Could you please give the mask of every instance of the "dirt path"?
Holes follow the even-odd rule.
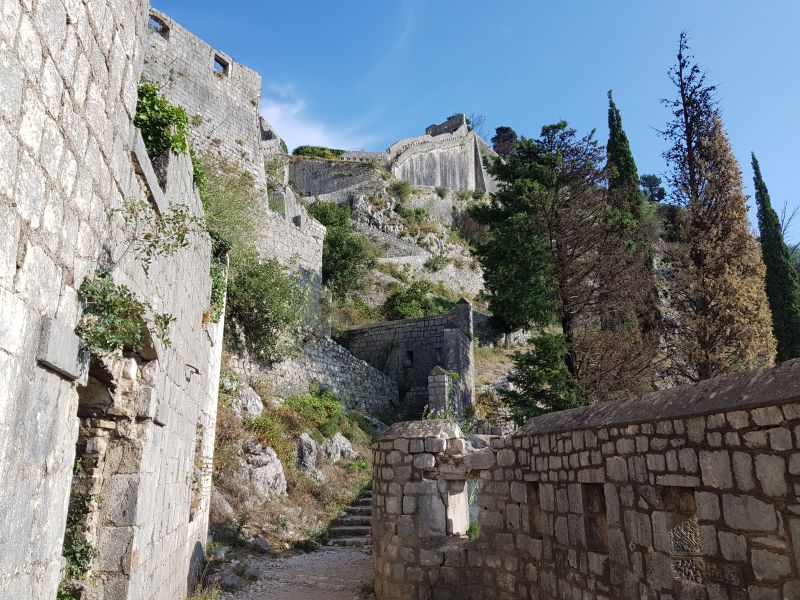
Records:
[[[237,592],[229,592],[222,595],[222,600],[356,600],[364,585],[372,583],[372,557],[362,550],[346,548],[330,548],[326,547],[315,552],[283,558],[276,558],[253,556],[243,559],[242,563],[256,571],[260,578]]]

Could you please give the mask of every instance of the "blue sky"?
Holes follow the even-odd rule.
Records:
[[[756,152],[775,207],[800,205],[796,174],[800,160],[800,3],[796,0],[745,1],[741,0],[574,0],[565,2],[442,0],[367,0],[266,2],[256,1],[158,0],[153,4],[214,46],[263,74],[262,110],[290,145],[317,144],[350,149],[382,150],[401,137],[421,134],[426,126],[455,112],[484,113],[489,137],[497,125],[510,125],[520,134],[536,136],[542,125],[564,118],[580,131],[597,128],[599,140],[606,141],[606,91],[612,88],[641,173],[662,172],[664,143],[657,133],[669,116],[658,100],[674,95],[666,71],[674,62],[679,31],[689,32],[694,54],[719,87],[723,118],[742,167],[748,193],[752,193],[750,151]],[[800,218],[790,228],[789,239],[800,242]]]

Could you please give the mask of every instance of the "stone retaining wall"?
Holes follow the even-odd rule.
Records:
[[[376,597],[380,599],[630,599],[780,600],[800,598],[800,359],[774,368],[757,370],[650,394],[636,400],[598,405],[539,417],[509,437],[463,437],[456,425],[440,422],[414,422],[394,425],[374,444],[375,468],[373,516]],[[481,482],[477,498],[479,537],[469,540],[468,480]]]

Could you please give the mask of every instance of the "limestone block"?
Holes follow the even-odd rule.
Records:
[[[465,459],[465,463],[470,470],[480,470],[491,469],[495,464],[495,454],[490,448],[485,448],[468,454]]]
[[[747,561],[747,542],[745,537],[732,532],[720,531],[718,535],[720,550],[724,559],[729,561],[742,562]]]
[[[88,353],[81,352],[81,340],[72,330],[68,329],[56,320],[45,317],[42,322],[37,353],[37,359],[40,364],[58,373],[69,380],[75,380],[80,379],[88,373]]]
[[[730,527],[744,531],[774,531],[777,527],[777,519],[775,510],[773,506],[751,496],[742,495],[724,494],[722,498],[723,502],[723,518]]]
[[[447,440],[440,438],[427,438],[425,441],[425,448],[426,452],[434,453],[443,452],[447,449]]]
[[[434,537],[447,535],[447,511],[444,503],[441,497],[437,494],[427,494],[418,498],[418,535],[421,537]]]
[[[727,452],[721,451],[701,451],[699,454],[699,459],[703,482],[706,486],[721,489],[728,489],[733,487],[733,478],[731,469],[730,458]]]
[[[751,552],[751,563],[754,575],[757,581],[770,582],[780,581],[786,578],[791,572],[791,564],[787,556],[762,549],[754,548]]]
[[[425,453],[414,455],[413,463],[415,468],[420,469],[431,469],[435,466],[436,462],[435,457],[431,454]]]
[[[785,475],[786,468],[785,461],[782,457],[760,454],[755,459],[756,474],[764,493],[770,496],[784,496],[787,492],[787,487]]]

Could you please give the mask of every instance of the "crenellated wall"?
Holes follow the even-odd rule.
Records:
[[[764,368],[650,394],[635,400],[603,404],[541,416],[508,437],[463,436],[456,425],[436,420],[395,424],[374,444],[373,525],[375,587],[377,600],[414,599],[630,599],[778,600],[800,598],[800,359],[772,368]],[[479,536],[468,539],[470,482],[479,482],[476,503]]]

